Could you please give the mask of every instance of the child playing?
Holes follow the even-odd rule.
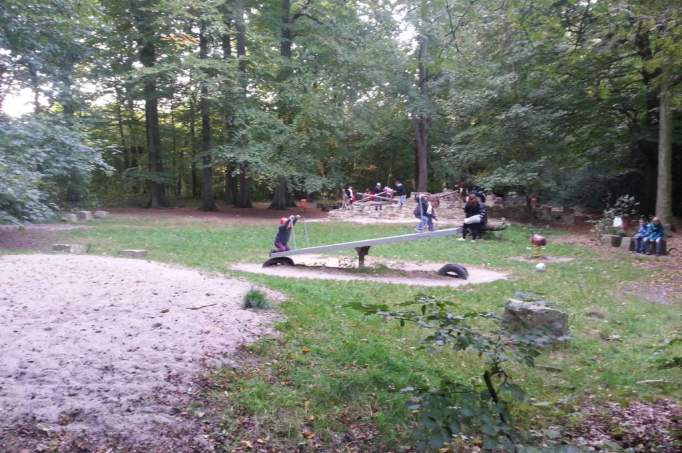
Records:
[[[639,229],[637,233],[632,237],[630,245],[630,250],[637,253],[645,253],[646,251],[645,247],[646,243],[646,239],[649,234],[649,225],[643,217],[639,223]]]
[[[287,244],[290,238],[292,228],[301,216],[299,215],[292,215],[288,217],[282,217],[280,220],[280,224],[274,243],[276,250],[273,250],[273,252],[280,252],[289,251],[290,249]]]

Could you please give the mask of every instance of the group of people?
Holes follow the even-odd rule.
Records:
[[[664,229],[658,217],[653,217],[650,223],[644,219],[640,219],[639,228],[637,232],[632,238],[630,245],[630,250],[637,253],[662,255],[666,255],[666,246]]]
[[[484,203],[485,199],[483,194],[479,192],[471,192],[467,197],[466,202],[464,207],[465,217],[462,228],[462,237],[458,240],[465,240],[470,234],[473,241],[479,239],[487,222],[487,209]],[[434,220],[437,220],[436,209],[439,203],[439,198],[423,194],[419,194],[416,199],[417,205],[413,213],[420,221],[415,230],[420,233],[426,230],[431,231],[435,230]]]
[[[353,204],[359,201],[376,201],[375,210],[382,210],[382,203],[383,199],[391,200],[395,196],[399,197],[398,202],[399,208],[405,206],[407,195],[407,190],[400,180],[395,180],[395,189],[388,185],[384,186],[378,181],[372,190],[368,188],[363,192],[359,193],[354,190],[352,186],[349,186],[342,191],[342,201],[344,209],[351,209]]]

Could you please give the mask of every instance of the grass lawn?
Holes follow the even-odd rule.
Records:
[[[548,231],[548,255],[575,257],[571,262],[549,265],[545,273],[535,272],[533,265],[508,259],[513,256],[528,255],[530,230],[518,226],[505,231],[500,240],[461,242],[446,238],[374,247],[370,254],[394,259],[484,265],[510,273],[510,280],[461,288],[425,288],[363,282],[299,280],[227,272],[227,264],[240,261],[264,262],[275,232],[275,226],[228,226],[196,222],[173,223],[167,220],[94,221],[95,228],[65,232],[62,238],[92,244],[91,253],[113,255],[122,248],[148,248],[150,259],[245,277],[287,294],[290,300],[278,307],[287,319],[278,325],[281,337],[265,339],[251,346],[243,368],[216,373],[206,399],[196,404],[214,405],[222,411],[226,448],[257,442],[258,438],[286,450],[306,441],[325,445],[341,445],[365,439],[365,450],[383,451],[409,443],[414,420],[406,407],[407,395],[399,390],[416,384],[436,383],[440,375],[467,382],[480,377],[483,361],[473,354],[444,351],[430,353],[417,349],[425,331],[366,316],[345,306],[352,302],[396,304],[423,292],[455,301],[461,312],[492,311],[501,314],[506,300],[516,291],[536,291],[569,315],[572,341],[540,356],[537,368],[513,367],[513,380],[527,391],[529,398],[514,409],[518,426],[540,430],[569,421],[585,402],[651,400],[665,395],[679,402],[682,377],[678,369],[657,369],[658,351],[668,340],[681,336],[680,304],[655,304],[626,294],[619,288],[625,283],[646,282],[648,276],[631,256],[607,254],[581,246],[555,243],[558,233]],[[380,225],[361,226],[341,223],[308,223],[310,246],[411,232],[409,227]],[[303,230],[299,227],[297,238],[301,247]]]

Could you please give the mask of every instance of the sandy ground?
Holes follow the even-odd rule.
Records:
[[[49,250],[58,236],[60,232],[76,229],[88,228],[86,225],[79,225],[53,223],[55,224],[31,224],[20,227],[12,225],[0,225],[0,251],[3,249],[20,249]]]
[[[101,438],[122,437],[133,446],[148,442],[160,451],[175,445],[170,437],[182,431],[188,422],[177,415],[185,397],[192,392],[192,380],[207,366],[230,363],[229,354],[268,331],[275,314],[241,309],[242,297],[252,286],[242,281],[203,275],[196,271],[137,260],[79,255],[0,255],[0,414],[0,445],[14,426],[31,421],[53,430],[67,430]],[[188,442],[206,452],[199,438]],[[187,428],[188,435],[197,436],[197,429]]]
[[[466,266],[470,274],[468,280],[439,276],[436,272],[446,263],[412,262],[397,261],[368,256],[365,258],[366,270],[361,272],[357,270],[357,259],[346,256],[301,255],[293,257],[296,266],[276,266],[263,268],[262,264],[246,263],[239,263],[231,265],[231,269],[240,271],[292,278],[350,281],[361,281],[431,287],[441,286],[456,287],[468,284],[486,283],[507,278],[505,273],[478,267]]]

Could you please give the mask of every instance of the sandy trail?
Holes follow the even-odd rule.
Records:
[[[241,309],[243,295],[252,287],[247,282],[203,275],[196,271],[137,260],[79,255],[10,255],[0,257],[0,414],[0,436],[14,425],[31,420],[53,429],[73,431],[96,437],[124,436],[134,446],[153,440],[154,445],[163,448],[165,436],[188,422],[175,415],[185,396],[192,391],[191,382],[205,366],[229,362],[229,353],[267,332],[274,315]]]
[[[446,263],[396,261],[378,257],[366,256],[365,261],[367,268],[366,272],[358,272],[357,267],[357,258],[346,256],[303,255],[294,257],[296,266],[278,266],[263,268],[262,264],[248,263],[239,263],[231,265],[231,269],[246,272],[292,278],[350,281],[361,281],[431,287],[456,287],[469,284],[486,283],[507,278],[507,274],[493,270],[480,267],[466,266],[470,274],[467,280],[441,276],[437,275],[437,271]]]

